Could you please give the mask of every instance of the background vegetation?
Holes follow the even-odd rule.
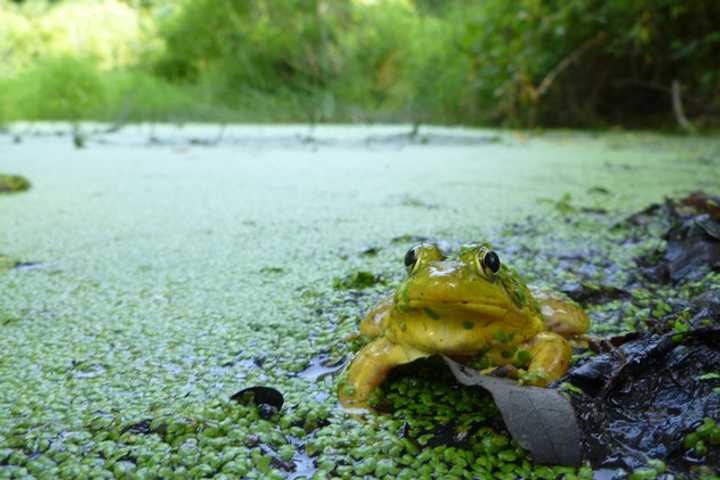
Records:
[[[396,121],[520,126],[639,127],[711,127],[720,121],[720,2],[701,0],[425,0],[100,0],[0,1],[0,120],[202,121]]]

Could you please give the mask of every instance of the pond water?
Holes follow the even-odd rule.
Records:
[[[0,254],[43,268],[11,270],[0,275],[0,438],[19,434],[23,422],[46,425],[51,432],[91,432],[89,425],[101,413],[123,420],[153,418],[160,408],[188,411],[253,384],[273,384],[284,390],[291,403],[322,391],[325,405],[333,405],[331,378],[316,386],[295,374],[337,339],[326,319],[314,325],[302,298],[332,286],[333,279],[355,268],[373,270],[401,260],[400,247],[386,247],[392,238],[413,235],[458,239],[483,239],[493,228],[550,210],[567,193],[574,204],[605,209],[619,218],[649,203],[695,190],[719,191],[720,185],[720,143],[717,139],[673,137],[648,134],[563,132],[539,133],[424,127],[417,138],[409,138],[410,127],[276,126],[133,126],[108,134],[102,125],[83,125],[85,149],[75,148],[65,125],[14,125],[0,136],[0,172],[24,175],[34,186],[26,193],[0,196]],[[359,253],[377,245],[380,253],[372,257]]]

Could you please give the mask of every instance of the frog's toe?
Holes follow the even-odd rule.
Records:
[[[495,377],[506,378],[510,378],[517,379],[519,373],[517,368],[513,365],[507,364],[508,365],[503,365],[490,370],[487,375]]]
[[[526,344],[531,356],[531,360],[528,369],[531,379],[528,383],[538,386],[544,386],[560,378],[566,373],[570,363],[571,355],[571,347],[569,342],[564,337],[552,332],[541,332]]]

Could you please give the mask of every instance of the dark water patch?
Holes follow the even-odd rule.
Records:
[[[286,436],[287,440],[295,447],[295,452],[292,459],[293,467],[287,478],[290,480],[296,479],[302,477],[310,479],[317,469],[315,462],[305,451],[304,444],[301,440],[291,436]]]
[[[267,267],[262,267],[259,271],[259,273],[266,274],[281,274],[286,273],[286,269],[282,267],[272,266],[265,266]]]
[[[374,246],[367,246],[361,250],[360,255],[373,257],[378,255],[377,254],[383,249],[381,247],[372,245]]]
[[[488,145],[497,144],[502,142],[502,138],[496,135],[482,136],[473,135],[421,134],[413,131],[405,134],[380,135],[367,137],[364,142],[368,145],[405,146],[421,145],[442,146],[465,146]]]
[[[301,445],[295,445],[296,449],[291,460],[285,460],[272,448],[268,445],[262,444],[257,447],[265,454],[270,457],[270,463],[273,467],[286,473],[286,479],[295,479],[301,477],[305,477],[310,478],[316,469],[314,462],[310,457],[303,453]]]
[[[563,285],[560,290],[573,300],[583,305],[589,305],[602,303],[606,303],[612,300],[621,299],[626,299],[630,297],[630,293],[623,289],[615,286],[598,284],[587,282],[571,282]]]
[[[14,268],[19,271],[29,271],[33,270],[44,269],[48,267],[48,265],[44,263],[38,262],[17,262]]]
[[[281,435],[287,444],[292,447],[292,456],[284,455],[271,445],[262,442],[260,436],[256,435],[249,435],[245,440],[245,446],[252,448],[257,449],[270,459],[270,465],[286,474],[285,478],[290,479],[295,479],[301,477],[310,478],[317,468],[313,459],[305,453],[303,441],[290,435]]]
[[[145,435],[155,433],[155,430],[152,428],[153,420],[154,419],[148,418],[127,426],[121,430],[121,434],[126,433],[131,433]]]
[[[158,132],[150,131],[141,145],[149,147],[162,146],[184,146],[198,148],[210,148],[220,146],[235,146],[249,148],[283,148],[290,149],[305,148],[315,152],[322,147],[332,147],[397,150],[407,147],[469,147],[504,143],[500,136],[494,135],[427,133],[412,132],[386,135],[340,136],[325,135],[310,128],[307,132],[291,133],[277,133],[269,135],[240,134],[227,130],[221,125],[215,134],[210,133],[204,136],[192,135],[186,136],[175,134],[161,136]],[[97,129],[83,133],[84,137],[98,143],[111,145],[128,143],[111,136],[113,132],[107,129]],[[30,136],[38,137],[49,136],[65,136],[73,133],[65,131],[53,133],[47,132],[31,132]]]
[[[105,374],[107,370],[107,366],[99,363],[89,362],[78,360],[73,360],[70,365],[69,371],[71,371],[74,377],[79,379],[94,378]]]
[[[403,234],[405,235],[398,236],[391,239],[392,243],[420,243],[425,242],[430,240],[430,238],[425,236],[413,234]]]
[[[49,267],[47,264],[41,262],[25,261],[20,261],[4,255],[0,254],[0,272],[11,270],[24,271],[28,271],[42,269]]]
[[[452,421],[446,424],[439,424],[423,434],[431,436],[425,446],[429,448],[439,447],[437,446],[451,447],[465,449],[470,448],[470,440],[482,427],[487,426],[482,422],[475,422],[471,424],[469,428],[459,425],[456,421]],[[404,438],[412,438],[407,435],[407,423],[404,429]]]
[[[258,356],[251,359],[244,358],[244,352],[239,352],[241,353],[236,354],[234,358],[225,362],[221,364],[221,367],[228,368],[237,366],[248,370],[257,368],[261,368],[264,361],[264,357]],[[260,361],[256,361],[256,357],[258,359],[263,359]]]
[[[398,205],[406,207],[426,209],[430,210],[439,209],[440,207],[438,204],[427,202],[421,198],[409,195],[405,195],[398,200]]]
[[[343,369],[348,362],[348,357],[342,357],[338,359],[333,359],[328,353],[323,353],[311,359],[307,368],[297,374],[299,377],[312,382],[319,380],[329,375],[333,375]]]
[[[607,188],[603,186],[599,185],[596,185],[591,187],[587,189],[587,192],[591,194],[604,195],[611,195],[611,191]]]

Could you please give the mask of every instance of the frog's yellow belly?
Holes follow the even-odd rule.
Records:
[[[452,316],[444,315],[442,311],[421,312],[410,310],[400,313],[394,311],[383,335],[393,344],[406,346],[430,353],[442,353],[450,355],[473,355],[490,350],[508,350],[530,339],[543,330],[542,320],[536,317],[513,317],[491,318],[471,312],[453,312]]]

